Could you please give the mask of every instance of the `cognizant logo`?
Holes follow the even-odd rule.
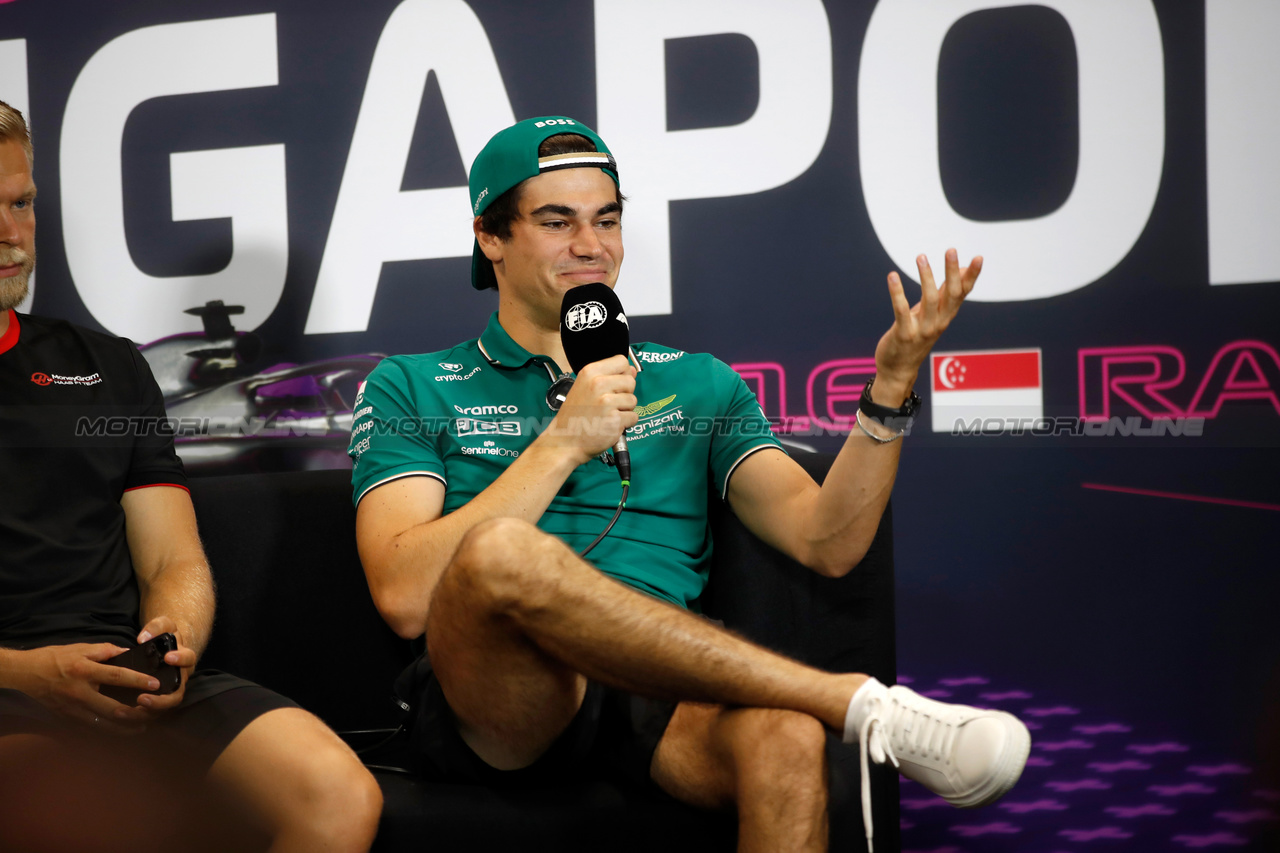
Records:
[[[481,415],[510,414],[518,414],[518,406],[514,405],[488,405],[469,407],[461,407],[454,404],[454,408],[459,414],[476,416]]]

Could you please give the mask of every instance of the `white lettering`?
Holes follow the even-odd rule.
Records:
[[[652,0],[643,4],[623,0],[595,0],[598,129],[617,158],[629,199],[626,214],[628,259],[622,275],[628,311],[634,316],[672,313],[669,201],[758,193],[787,183],[807,171],[825,145],[832,111],[831,32],[821,0],[792,0],[786,3],[744,3],[737,0]],[[759,102],[753,117],[735,126],[666,131],[665,40],[737,32],[753,40],[759,57]]]
[[[483,405],[466,408],[455,405],[453,407],[459,414],[468,415],[516,414],[519,410],[517,405]]]
[[[1160,28],[1150,0],[1039,0],[1065,17],[1076,41],[1079,73],[1079,160],[1075,184],[1066,202],[1055,212],[1033,219],[983,223],[961,217],[948,203],[942,186],[938,152],[937,99],[937,61],[945,36],[958,19],[975,11],[1023,4],[1025,0],[883,0],[874,8],[863,46],[858,81],[860,174],[870,220],[884,248],[902,272],[915,276],[917,253],[957,245],[965,257],[980,253],[988,257],[981,283],[969,299],[981,301],[1015,301],[1045,298],[1076,290],[1102,277],[1125,257],[1145,228],[1160,184],[1164,153],[1164,70]]]
[[[463,437],[471,435],[487,435],[518,436],[522,434],[522,423],[518,421],[479,421],[465,418],[457,419],[456,429],[458,437]]]
[[[642,420],[625,431],[628,436],[637,440],[654,435],[684,430],[684,423],[674,423],[684,421],[682,408],[678,408],[670,412],[658,415]]]
[[[98,373],[86,375],[63,375],[54,373],[49,376],[51,383],[57,385],[78,385],[89,386],[98,384],[103,381]]]
[[[405,191],[400,188],[428,73],[435,70],[464,165],[467,169],[492,134],[515,121],[489,41],[478,19],[463,0],[404,0],[390,16],[380,37],[371,66],[305,328],[305,334],[363,331],[367,328],[383,262],[471,255],[473,237],[459,215],[470,204],[466,186]]]
[[[677,360],[685,354],[682,350],[681,352],[666,353],[652,352],[636,352],[637,357],[641,362],[648,363],[665,363]]]
[[[520,451],[503,447],[462,447],[461,452],[465,455],[484,455],[514,458],[520,456]]]
[[[465,375],[459,374],[445,374],[434,377],[435,381],[439,382],[444,381],[466,381],[482,369],[477,366]]]
[[[1273,43],[1280,28],[1280,5],[1271,0],[1205,0],[1206,125],[1208,201],[1209,280],[1214,286],[1280,280],[1280,262],[1274,250],[1275,235],[1280,232],[1280,160],[1275,155],[1276,141],[1280,136],[1280,101],[1263,93],[1280,88],[1280,60]]]
[[[241,326],[255,328],[267,319],[283,292],[288,256],[284,146],[274,145],[170,154],[173,219],[177,221],[204,218],[232,218],[233,256],[225,269],[208,275],[156,277],[137,269],[128,250],[124,228],[121,144],[127,118],[139,104],[157,97],[278,85],[275,14],[264,14],[148,27],[119,36],[101,48],[83,67],[68,98],[61,134],[62,213],[68,266],[84,304],[99,322],[113,332],[143,341],[201,328],[201,319],[182,312],[214,298],[246,307]]]

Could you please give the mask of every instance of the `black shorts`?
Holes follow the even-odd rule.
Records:
[[[506,771],[494,768],[474,753],[458,733],[454,717],[438,680],[424,659],[419,661],[412,694],[410,727],[411,743],[425,774],[444,780],[500,787],[512,787],[570,781],[589,775],[619,776],[637,785],[651,786],[649,765],[678,703],[640,697],[590,681],[582,705],[575,717],[547,751],[528,767]]]
[[[292,700],[249,681],[214,670],[203,670],[195,673],[189,678],[182,704],[164,715],[150,726],[144,738],[169,738],[178,744],[194,768],[202,772],[207,770],[237,735],[251,722],[264,714],[277,708],[298,707]],[[15,690],[0,689],[0,737],[15,734],[43,734],[54,736],[66,729],[68,722],[27,695]]]

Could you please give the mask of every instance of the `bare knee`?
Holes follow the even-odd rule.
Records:
[[[827,808],[828,800],[824,728],[814,717],[797,712],[762,709],[745,709],[741,729],[734,738],[735,790],[739,819],[739,850],[828,850]]]
[[[335,849],[366,850],[376,834],[383,803],[382,792],[375,778],[344,745],[335,743],[311,752],[302,786],[295,791],[296,798],[291,814],[294,829],[301,825],[309,827]]]
[[[214,790],[228,799],[229,804],[273,838],[278,849],[298,850],[367,851],[376,834],[383,799],[377,782],[351,749],[316,718],[300,709],[284,708],[268,712],[250,723],[226,748],[210,770],[209,780]]]
[[[547,594],[548,572],[538,570],[546,559],[554,554],[557,541],[526,521],[512,518],[497,518],[484,521],[472,528],[463,538],[449,568],[448,580],[473,601],[482,602],[495,612],[512,613],[528,607],[536,607],[541,595]]]
[[[734,740],[732,751],[740,785],[753,779],[779,784],[787,780],[807,780],[804,785],[825,780],[825,756],[826,734],[823,725],[811,715],[792,711],[768,709],[746,709],[743,714],[738,735]]]

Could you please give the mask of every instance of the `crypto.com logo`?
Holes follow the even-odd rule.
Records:
[[[1118,399],[1149,419],[1192,417],[1216,418],[1225,402],[1236,400],[1266,400],[1280,415],[1280,355],[1274,347],[1262,341],[1242,340],[1225,345],[1214,355],[1185,408],[1176,402],[1187,374],[1185,356],[1177,348],[1161,345],[1121,347],[1089,348],[1078,350],[1079,414],[1084,421],[1105,421],[1112,417],[1112,406]]]

